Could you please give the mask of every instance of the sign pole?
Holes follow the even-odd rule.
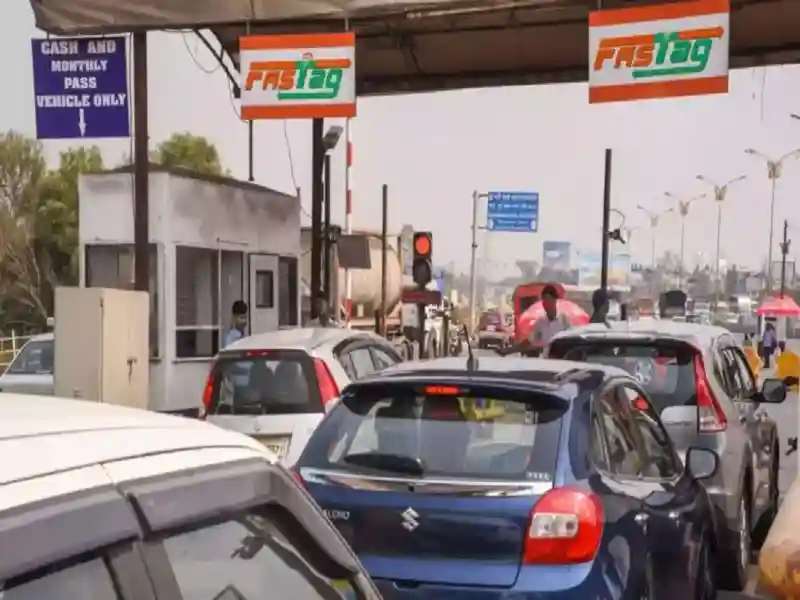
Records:
[[[469,322],[470,334],[474,331],[475,323],[476,281],[477,241],[477,227],[479,194],[477,190],[473,192],[472,222],[471,233],[471,255],[470,278],[470,296],[469,300],[470,304]]]
[[[606,292],[608,288],[609,255],[611,199],[611,183],[612,161],[612,150],[607,148],[605,151],[604,184],[603,197],[602,234],[601,277],[600,287]]]
[[[134,157],[134,247],[135,290],[149,291],[150,270],[149,247],[149,146],[147,63],[147,33],[139,32],[132,35],[133,69]]]

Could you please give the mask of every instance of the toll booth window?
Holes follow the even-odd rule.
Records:
[[[299,318],[298,295],[298,262],[296,258],[292,257],[279,257],[278,314],[279,312],[279,326],[294,326],[298,325]]]
[[[85,286],[115,289],[134,289],[134,246],[129,244],[86,244],[85,249]],[[149,321],[149,333],[150,359],[161,359],[159,339],[159,268],[158,253],[156,244],[149,244],[150,271],[149,286],[150,312]]]
[[[176,317],[175,324],[176,358],[214,357],[218,349],[220,336],[219,309],[220,295],[218,269],[221,257],[219,251],[212,249],[180,246],[175,246],[175,263]]]
[[[271,270],[258,270],[255,275],[255,304],[257,309],[273,309],[275,304],[274,293],[274,272]]]

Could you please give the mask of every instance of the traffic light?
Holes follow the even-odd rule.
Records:
[[[433,274],[432,269],[432,234],[429,232],[415,232],[413,238],[413,281],[420,287],[425,287],[431,282]]]

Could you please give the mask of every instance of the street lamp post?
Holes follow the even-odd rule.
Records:
[[[697,175],[696,179],[713,187],[714,199],[717,204],[718,211],[716,244],[715,259],[715,294],[716,300],[718,303],[720,288],[720,262],[721,240],[722,210],[723,204],[726,198],[728,190],[731,185],[743,180],[747,177],[743,175],[734,178],[721,185],[717,184],[709,178],[703,175]]]
[[[656,232],[659,222],[660,217],[667,213],[672,212],[672,208],[659,212],[652,211],[641,205],[637,205],[636,208],[644,212],[648,218],[651,230],[651,266],[655,271],[656,263]]]
[[[776,160],[770,158],[764,154],[752,148],[747,148],[745,153],[758,157],[766,162],[768,178],[771,182],[771,194],[769,220],[769,241],[767,261],[767,293],[771,292],[773,283],[772,272],[772,263],[774,236],[774,215],[776,199],[776,184],[782,173],[782,167],[784,162],[790,158],[795,158],[800,155],[800,149],[796,149],[785,154]]]
[[[685,222],[688,215],[690,206],[695,202],[701,199],[705,198],[705,194],[698,195],[688,199],[684,200],[669,192],[665,192],[665,196],[669,199],[677,202],[677,206],[681,222],[680,248],[679,259],[679,268],[678,285],[680,288],[685,267],[684,259],[685,241]]]

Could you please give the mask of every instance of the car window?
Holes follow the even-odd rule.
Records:
[[[732,347],[728,349],[736,363],[742,384],[743,398],[750,398],[756,393],[757,389],[755,381],[744,353],[738,348]]]
[[[694,362],[694,350],[687,344],[670,341],[652,341],[600,339],[588,342],[577,338],[566,338],[561,340],[554,340],[548,350],[548,357],[614,366],[625,370],[632,375],[647,393],[651,402],[659,414],[667,407],[697,405]]]
[[[27,343],[8,367],[7,373],[20,374],[53,374],[54,356],[54,344],[53,340],[40,340]]]
[[[118,596],[106,564],[102,559],[95,559],[58,570],[39,574],[35,573],[4,582],[0,579],[0,600],[116,600]]]
[[[551,481],[554,473],[562,418],[567,408],[566,404],[543,393],[510,391],[489,386],[464,389],[454,386],[402,384],[383,386],[379,389],[361,388],[348,391],[312,436],[299,461],[298,466],[364,472],[382,471],[397,473],[397,465],[411,465],[425,476],[472,479]]]
[[[732,400],[736,400],[744,397],[744,392],[746,388],[743,377],[731,348],[723,348],[718,351],[719,361],[719,367],[726,391]]]
[[[356,598],[355,590],[349,581],[328,579],[317,570],[311,557],[286,536],[287,530],[279,525],[275,516],[278,510],[269,513],[248,512],[232,519],[176,534],[164,539],[163,544],[184,600],[226,600],[259,599],[326,600]]]
[[[400,362],[380,347],[374,346],[370,348],[376,369],[379,371],[390,367]]]
[[[372,359],[372,356],[368,347],[360,347],[350,351],[345,354],[344,359],[350,363],[351,369],[352,379],[359,379],[376,372],[376,366]]]
[[[238,353],[222,353],[214,366],[214,389],[209,414],[290,414],[323,412],[312,359],[303,351],[279,351],[261,350]]]
[[[610,388],[596,401],[594,411],[602,428],[604,444],[607,454],[608,470],[613,474],[625,477],[640,477],[642,472],[642,457],[636,447],[636,437],[635,426],[628,407],[614,388]]]
[[[630,386],[624,386],[620,389],[623,398],[629,405],[631,415],[640,435],[641,447],[645,454],[642,476],[649,477],[671,479],[677,475],[679,471],[673,450],[667,434],[659,420],[658,416],[648,400],[636,389]]]

